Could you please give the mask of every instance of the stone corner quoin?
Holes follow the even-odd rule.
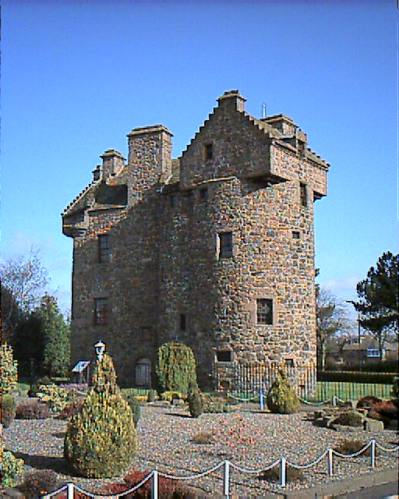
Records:
[[[134,129],[128,134],[128,159],[112,148],[104,152],[101,164],[94,169],[92,182],[76,197],[63,213],[63,234],[73,238],[72,312],[72,362],[92,358],[94,343],[102,338],[114,360],[121,385],[154,386],[156,353],[159,346],[170,339],[187,343],[195,353],[200,387],[233,386],[232,367],[237,364],[263,364],[285,361],[288,365],[302,366],[316,363],[315,279],[314,264],[314,201],[326,195],[328,164],[307,146],[307,136],[290,117],[281,114],[257,119],[244,112],[245,99],[235,89],[224,93],[213,110],[179,158],[171,159],[172,133],[163,125],[158,124]]]

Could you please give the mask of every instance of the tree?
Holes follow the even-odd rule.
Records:
[[[336,335],[343,335],[347,333],[350,325],[344,306],[338,302],[336,297],[326,290],[316,286],[316,323],[317,345],[317,352],[318,366],[322,371],[325,367],[326,348],[329,340]]]
[[[45,287],[48,281],[47,272],[40,260],[38,250],[31,249],[28,255],[11,258],[0,264],[0,275],[1,283],[3,323],[5,331],[5,336],[10,339],[13,335],[17,325],[24,315],[27,316],[39,303]]]
[[[20,320],[15,329],[13,340],[14,355],[18,362],[20,376],[34,376],[42,373],[44,345],[44,337],[41,319],[36,312],[32,312]]]
[[[390,334],[395,333],[398,337],[398,323],[399,319],[398,300],[398,285],[399,255],[393,255],[390,251],[383,253],[378,260],[375,268],[372,266],[369,270],[366,278],[357,284],[357,288],[358,301],[353,303],[356,310],[361,314],[360,323],[362,327],[368,330],[377,340],[381,359],[382,357],[384,345]]]
[[[44,372],[50,376],[65,376],[68,372],[70,361],[70,330],[58,308],[58,306],[55,298],[45,293],[42,299],[41,306],[37,311],[41,324],[44,343],[43,359],[42,368]]]

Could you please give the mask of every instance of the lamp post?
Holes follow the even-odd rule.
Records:
[[[99,362],[102,360],[105,349],[105,344],[101,341],[103,340],[99,340],[94,346],[97,358],[97,362],[98,360]]]

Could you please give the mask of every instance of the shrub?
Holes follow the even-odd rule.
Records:
[[[359,427],[363,426],[364,416],[358,412],[354,410],[350,410],[342,413],[336,418],[334,419],[332,423],[342,425],[354,427]]]
[[[52,384],[51,380],[48,376],[44,376],[39,378],[32,384],[31,385],[27,395],[30,397],[36,397],[38,392],[40,391],[40,386],[43,385],[48,385]]]
[[[294,390],[289,383],[283,370],[280,369],[277,374],[276,380],[272,384],[266,396],[266,402],[267,406],[272,413],[289,414],[296,412],[300,406],[299,400]]]
[[[286,466],[286,482],[299,481],[303,481],[305,478],[303,473],[301,469],[294,468],[290,466]],[[275,466],[275,467],[269,470],[263,471],[259,478],[263,480],[274,481],[279,481],[280,477],[280,473],[279,466]]]
[[[166,391],[161,394],[161,400],[170,402],[171,404],[174,399],[183,399],[183,394],[179,392],[173,391]]]
[[[137,437],[132,412],[127,402],[123,397],[116,383],[116,376],[111,357],[106,354],[97,363],[93,377],[92,385],[82,406],[81,411],[72,417],[68,424],[64,444],[64,456],[74,471],[85,477],[94,478],[104,478],[119,475],[125,470],[132,460],[137,447]]]
[[[82,407],[83,403],[83,399],[78,399],[66,405],[59,415],[58,414],[57,419],[59,419],[64,420],[69,419],[80,411]]]
[[[0,395],[12,392],[16,387],[17,382],[18,378],[17,369],[17,362],[13,358],[13,351],[11,346],[7,345],[7,343],[2,343],[0,346]]]
[[[23,484],[19,488],[25,496],[31,498],[36,497],[40,497],[53,491],[57,489],[58,485],[58,480],[57,475],[54,471],[50,470],[37,470],[30,473],[26,475]]]
[[[373,407],[376,403],[380,403],[383,400],[374,396],[365,396],[358,401],[356,407],[359,408],[369,408]]]
[[[51,412],[57,412],[62,411],[69,402],[71,402],[71,398],[73,395],[68,393],[68,391],[54,384],[47,385],[40,385],[37,393],[37,397],[43,402],[47,404]]]
[[[160,390],[161,392],[168,391],[175,391],[187,393],[190,383],[197,383],[196,372],[196,362],[191,348],[181,343],[175,342],[169,342],[161,346],[158,351],[158,360],[156,368]]]
[[[352,382],[363,383],[368,383],[393,384],[394,373],[361,372],[355,371],[319,371],[317,374],[317,380],[320,381]]]
[[[139,402],[135,396],[128,394],[129,395],[124,395],[125,400],[127,401],[129,405],[133,415],[133,419],[135,427],[137,427],[139,421],[141,416],[141,407]]]
[[[210,444],[214,443],[214,434],[209,432],[200,432],[192,437],[191,441],[196,444]]]
[[[194,499],[195,495],[190,492],[182,483],[172,479],[161,477],[159,477],[158,488],[159,497],[166,499]],[[124,478],[124,484],[120,483],[107,485],[103,488],[102,493],[109,494],[120,494],[138,484],[146,477],[150,474],[150,471],[138,471],[134,470],[129,472]],[[151,480],[148,480],[145,484],[133,493],[123,497],[139,499],[151,499]]]
[[[24,472],[24,461],[15,457],[12,452],[8,451],[4,451],[3,455],[2,466],[2,485],[5,487],[11,487],[15,486],[19,478]]]
[[[364,442],[360,440],[352,440],[346,439],[341,442],[335,447],[334,446],[334,450],[342,454],[353,454],[359,451],[365,446]],[[370,456],[370,446],[366,451],[359,455],[360,456]]]
[[[395,376],[393,380],[393,384],[391,394],[394,398],[399,398],[399,376]]]
[[[8,428],[14,420],[16,413],[16,405],[14,397],[8,394],[6,394],[1,397],[1,412],[0,410],[1,418],[1,422],[4,428]]]
[[[19,404],[16,409],[16,419],[45,419],[50,417],[49,409],[47,405],[36,400],[28,400],[30,401],[23,402]]]
[[[152,390],[149,390],[147,397],[147,402],[151,403],[155,401],[157,397],[157,394],[155,390],[151,389]]]
[[[189,387],[188,398],[189,411],[191,416],[195,418],[199,417],[203,411],[203,407],[202,398],[199,390],[197,385],[192,383]]]
[[[203,395],[203,413],[228,413],[234,410],[232,406],[228,403],[227,403],[225,399],[221,397],[215,397],[208,395]]]

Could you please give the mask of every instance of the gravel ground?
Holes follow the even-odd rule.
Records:
[[[377,433],[360,431],[339,433],[333,430],[314,426],[305,412],[292,415],[278,415],[257,412],[255,405],[252,412],[240,411],[228,414],[203,414],[199,419],[191,419],[185,409],[155,404],[142,407],[142,415],[138,427],[140,449],[132,465],[135,469],[148,470],[156,469],[179,476],[187,476],[209,468],[226,459],[242,467],[261,469],[284,455],[290,463],[305,464],[311,462],[328,447],[334,447],[345,439],[354,439],[366,442],[373,437],[386,448],[398,444],[397,432],[388,430]],[[110,480],[90,480],[70,476],[63,459],[63,441],[66,423],[55,419],[41,420],[15,420],[11,426],[4,431],[6,447],[25,460],[27,469],[51,469],[57,472],[62,482],[72,481],[93,493],[106,483],[121,481],[121,477]],[[305,480],[287,484],[287,489],[298,489],[370,472],[369,456],[343,460],[335,457],[333,478],[327,477],[325,459],[316,466],[304,472]],[[261,496],[263,491],[281,492],[279,485],[249,474],[244,474],[234,470],[231,474],[231,492],[240,496]],[[194,486],[204,493],[214,496],[223,492],[222,472],[216,472],[211,475],[185,483]],[[376,470],[397,467],[397,454],[378,452]],[[212,434],[212,444],[197,444],[191,441],[195,435],[206,432]]]

